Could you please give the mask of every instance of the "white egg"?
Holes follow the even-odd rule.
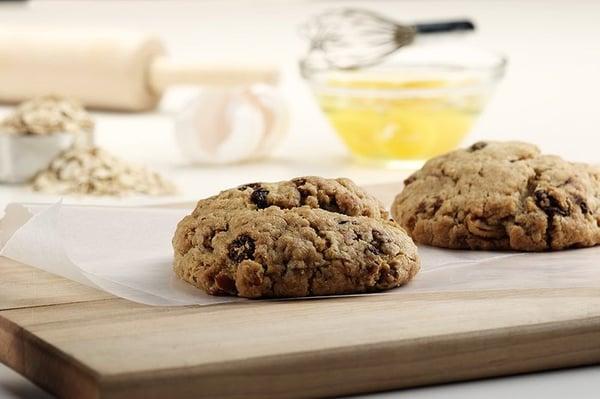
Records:
[[[258,84],[241,88],[207,88],[185,106],[177,117],[175,129],[181,151],[188,160],[195,163],[221,164],[239,162],[264,157],[272,151],[286,132],[288,127],[288,111],[282,96],[275,87],[262,84]]]

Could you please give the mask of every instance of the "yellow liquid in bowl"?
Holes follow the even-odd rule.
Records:
[[[317,98],[325,114],[339,135],[354,155],[360,158],[373,161],[386,162],[401,160],[423,160],[456,148],[471,128],[482,107],[483,95],[482,91],[462,90],[460,84],[436,80],[420,80],[401,82],[358,80],[351,81],[329,81],[327,87],[337,89],[362,89],[353,91],[335,90],[316,91]],[[403,95],[394,96],[393,89]],[[473,82],[464,82],[462,85],[473,85]],[[448,89],[426,91],[421,89]]]

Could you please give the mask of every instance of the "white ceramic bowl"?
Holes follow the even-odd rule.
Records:
[[[0,132],[0,182],[5,183],[23,183],[28,181],[32,178],[40,171],[47,167],[54,158],[63,151],[69,148],[79,141],[91,144],[92,140],[91,133],[56,133],[44,135],[9,134]]]

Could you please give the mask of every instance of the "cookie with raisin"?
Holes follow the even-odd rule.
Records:
[[[541,154],[536,146],[520,142],[490,142],[477,142],[468,148],[455,151],[432,159],[405,181],[405,187],[392,204],[392,216],[407,231],[416,242],[440,247],[462,249],[542,251],[594,246],[600,243],[600,170],[590,165],[569,162],[557,156]]]
[[[304,177],[279,183],[254,183],[227,190],[213,197],[199,201],[194,211],[179,223],[173,241],[175,255],[174,270],[179,277],[212,295],[231,295],[251,298],[316,296],[380,291],[400,286],[411,280],[419,269],[418,249],[402,228],[388,218],[388,214],[379,202],[347,179],[326,179],[315,177]]]

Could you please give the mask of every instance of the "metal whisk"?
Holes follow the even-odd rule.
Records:
[[[456,20],[404,25],[367,10],[357,9],[339,9],[329,11],[312,18],[303,28],[303,35],[307,37],[310,42],[309,56],[303,61],[303,67],[313,69],[332,67],[342,69],[354,69],[373,65],[381,62],[384,57],[413,42],[416,36],[443,33],[466,31],[472,31],[476,28],[470,20]]]

